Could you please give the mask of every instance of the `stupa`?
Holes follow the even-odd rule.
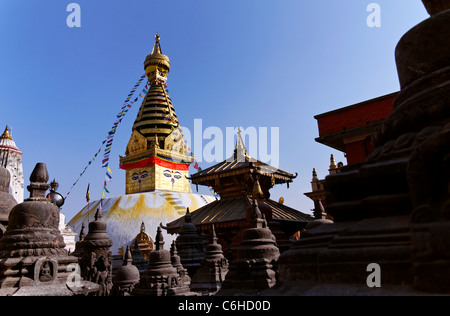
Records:
[[[191,218],[191,214],[188,207],[186,213],[184,217],[184,223],[181,228],[179,236],[176,238],[176,242],[179,255],[184,268],[186,268],[190,276],[193,276],[199,267],[204,257],[204,244],[205,242],[196,230],[196,226],[192,223]]]
[[[149,254],[149,263],[146,271],[141,276],[140,281],[136,286],[132,294],[142,296],[164,296],[185,295],[190,292],[188,285],[184,284],[176,268],[172,265],[170,252],[164,249],[164,241],[161,229],[162,228],[158,226],[155,239],[156,249]]]
[[[114,277],[112,293],[113,296],[129,296],[132,292],[136,283],[138,283],[140,278],[140,273],[137,267],[133,265],[132,255],[129,247],[127,246],[123,262],[123,265],[119,268],[117,270]]]
[[[227,274],[229,265],[228,261],[223,254],[222,247],[217,241],[218,241],[215,231],[214,225],[212,225],[212,239],[210,244],[205,247],[205,255],[200,267],[192,278],[190,286],[191,290],[195,292],[206,293],[206,295],[213,294],[220,290]]]
[[[276,266],[280,253],[276,243],[276,239],[268,226],[263,214],[260,210],[255,200],[253,200],[253,204],[247,211],[251,227],[242,232],[243,237],[237,252],[237,258],[232,261],[229,267],[229,270],[221,289],[216,295],[256,295],[261,291],[274,287],[276,283]]]
[[[107,224],[102,219],[100,210],[97,210],[95,216],[95,220],[89,223],[89,231],[81,240],[77,242],[75,255],[79,256],[79,261],[81,272],[81,277],[87,280],[98,284],[99,288],[96,294],[100,296],[109,296],[112,288],[112,254],[109,248],[111,247],[112,242],[106,232]]]
[[[374,150],[363,163],[342,167],[339,173],[327,176],[325,180],[326,200],[326,212],[334,218],[334,224],[320,225],[308,230],[290,249],[281,255],[279,266],[280,280],[291,290],[297,287],[296,294],[373,294],[380,293],[387,295],[433,292],[450,293],[449,255],[450,243],[450,194],[449,190],[450,168],[449,160],[450,154],[450,36],[450,0],[424,0],[425,7],[431,16],[411,29],[400,39],[395,51],[396,62],[401,89],[393,103],[393,112],[381,125],[373,137]],[[369,285],[368,279],[373,271],[373,262],[378,265],[382,284],[378,290]]]
[[[142,103],[132,128],[131,136],[125,151],[125,156],[120,157],[120,168],[125,170],[125,195],[103,198],[102,203],[102,215],[108,226],[108,234],[114,243],[111,249],[114,255],[122,254],[127,245],[132,245],[142,223],[150,230],[154,230],[161,223],[165,224],[183,216],[187,206],[193,211],[215,200],[212,196],[192,193],[188,179],[189,173],[188,169],[193,160],[185,143],[176,113],[167,89],[166,81],[170,68],[170,62],[168,57],[162,53],[159,36],[157,33],[152,52],[146,58],[144,64],[145,72],[148,78],[150,87]],[[75,231],[79,231],[83,222],[87,225],[88,217],[92,218],[95,211],[100,205],[101,200],[89,202],[68,224]],[[164,233],[166,240],[172,242],[176,237]]]
[[[0,241],[0,295],[37,296],[67,296],[88,294],[98,289],[98,285],[93,283],[79,280],[72,282],[73,267],[77,265],[78,259],[68,254],[61,234],[58,229],[59,219],[59,208],[48,199],[45,194],[49,187],[47,169],[45,163],[38,163],[31,174],[28,189],[30,193],[30,197],[12,209],[9,216],[7,229]]]

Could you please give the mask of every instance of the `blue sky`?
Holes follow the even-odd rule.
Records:
[[[314,203],[302,194],[310,191],[311,172],[315,167],[321,179],[327,175],[330,154],[334,154],[337,161],[347,162],[343,154],[314,141],[318,134],[315,115],[397,91],[399,87],[394,57],[395,46],[404,33],[428,16],[420,1],[402,0],[378,0],[381,10],[381,28],[367,27],[367,6],[374,1],[332,0],[238,0],[216,1],[180,0],[160,1],[138,0],[126,1],[84,0],[74,1],[81,7],[81,28],[70,28],[66,25],[68,0],[0,0],[0,109],[0,129],[7,124],[13,126],[13,137],[23,154],[25,186],[29,184],[29,175],[37,162],[46,162],[51,177],[60,183],[59,192],[65,195],[96,152],[110,129],[130,89],[143,73],[143,60],[151,51],[156,31],[160,33],[162,50],[172,61],[167,85],[181,125],[193,130],[194,119],[202,119],[203,127],[216,126],[222,129],[232,126],[279,127],[280,169],[299,174],[288,190],[284,185],[273,188],[270,195],[275,201],[282,195],[288,205],[308,214]],[[63,208],[67,218],[71,218],[85,205],[86,184],[91,183],[91,198],[100,199],[105,171],[97,159],[87,170],[72,190]],[[125,173],[118,168],[118,156],[123,154],[140,104],[136,104],[127,114],[116,132],[110,163],[114,178],[109,186],[111,196],[124,194]],[[200,193],[208,193],[207,188],[200,188]],[[212,164],[199,163],[204,169]]]

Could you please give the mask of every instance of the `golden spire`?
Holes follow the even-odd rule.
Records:
[[[160,37],[158,31],[157,34],[155,36],[155,42],[153,47],[152,54],[162,54],[162,52],[160,44]]]
[[[12,140],[12,139],[8,126],[6,126],[5,130],[1,136],[0,135],[0,139],[7,139]]]
[[[167,77],[167,73],[168,73],[170,69],[170,61],[168,57],[162,53],[160,42],[160,37],[158,33],[155,36],[155,42],[151,54],[146,57],[144,64],[145,71],[150,81],[152,81],[157,78],[154,72],[158,67],[159,73],[165,77]]]

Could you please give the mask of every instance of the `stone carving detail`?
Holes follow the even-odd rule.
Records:
[[[106,223],[101,220],[101,211],[98,209],[95,215],[95,220],[89,223],[89,230],[87,235],[81,240],[77,242],[74,254],[81,255],[80,260],[81,276],[86,280],[98,284],[99,288],[96,294],[100,296],[106,296],[110,295],[112,287],[112,253],[109,249],[112,245],[112,241],[106,233]]]
[[[164,249],[164,241],[160,226],[158,226],[157,232],[155,240],[156,249],[149,254],[149,263],[146,271],[141,276],[140,281],[136,286],[133,292],[133,295],[146,296],[163,296],[184,295],[190,292],[188,285],[184,284],[182,279],[178,273],[177,269],[172,265],[170,252]]]
[[[67,296],[88,294],[97,290],[98,286],[92,282],[81,281],[77,286],[67,286],[68,276],[65,272],[71,264],[76,265],[78,261],[76,257],[68,254],[59,229],[59,210],[57,206],[45,197],[46,190],[51,186],[47,184],[48,174],[45,163],[38,163],[31,174],[28,189],[30,193],[30,197],[14,207],[10,213],[8,226],[3,236],[0,240],[0,295],[30,295]]]

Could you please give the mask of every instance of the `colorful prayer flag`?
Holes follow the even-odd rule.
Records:
[[[90,200],[90,193],[89,186],[90,188],[90,184],[89,182],[87,189],[86,196],[86,200],[89,204]]]

